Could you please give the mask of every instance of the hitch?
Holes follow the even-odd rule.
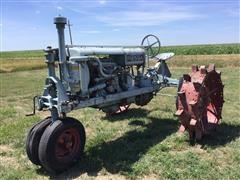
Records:
[[[34,96],[33,99],[33,109],[32,113],[29,113],[24,116],[32,116],[36,114],[36,99],[40,98],[38,97],[40,96]]]

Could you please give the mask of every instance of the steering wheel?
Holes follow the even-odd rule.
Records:
[[[154,35],[150,34],[148,35],[146,35],[143,39],[141,43],[142,47],[143,45],[147,52],[147,55],[151,58],[155,57],[158,53],[159,55],[161,44],[161,43],[158,37]]]

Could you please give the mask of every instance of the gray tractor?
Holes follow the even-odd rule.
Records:
[[[27,155],[33,164],[40,165],[50,172],[60,172],[66,169],[80,159],[83,154],[86,136],[84,128],[80,121],[67,116],[68,112],[78,109],[88,107],[99,109],[109,115],[113,115],[127,111],[131,103],[141,106],[147,105],[151,100],[155,94],[163,88],[171,86],[178,87],[180,91],[183,84],[183,79],[180,84],[178,79],[171,79],[171,74],[166,63],[175,53],[165,53],[159,54],[161,45],[159,39],[153,35],[147,35],[142,41],[141,46],[91,46],[65,45],[64,29],[68,19],[61,17],[56,17],[54,20],[58,34],[58,48],[47,47],[45,51],[46,60],[48,71],[48,77],[46,78],[44,90],[42,96],[34,96],[34,114],[36,105],[38,111],[49,110],[51,115],[33,126],[29,131],[26,142],[26,147]],[[154,67],[149,67],[149,60],[157,61]],[[191,82],[187,77],[184,82]],[[182,105],[181,99],[176,103]],[[185,111],[183,106],[181,109]]]

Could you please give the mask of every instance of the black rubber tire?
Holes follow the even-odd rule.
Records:
[[[51,117],[47,117],[38,123],[33,126],[30,130],[27,136],[26,141],[26,152],[29,159],[32,163],[36,165],[40,165],[40,162],[38,154],[39,144],[41,137],[46,128],[51,122]]]
[[[44,132],[41,138],[39,146],[39,158],[41,162],[42,167],[49,172],[53,173],[57,173],[61,172],[65,170],[71,166],[81,158],[83,154],[86,138],[85,131],[83,125],[77,120],[73,118],[67,117],[67,118],[59,120],[56,121],[48,126]],[[56,151],[57,140],[64,131],[71,128],[74,128],[78,133],[80,140],[79,146],[78,147],[77,152],[68,159],[60,160],[57,158]]]
[[[39,121],[38,123],[33,125],[29,130],[27,134],[25,144],[27,145],[25,147],[28,158],[29,157],[31,153],[30,152],[29,141],[31,140],[29,140],[32,134],[32,131],[37,124],[39,124]]]

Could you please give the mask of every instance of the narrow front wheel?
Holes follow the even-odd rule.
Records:
[[[64,119],[56,121],[48,126],[42,136],[40,141],[39,148],[39,157],[41,164],[47,171],[52,172],[59,172],[64,171],[80,159],[83,154],[86,139],[85,132],[83,125],[77,120],[69,117]]]
[[[51,117],[47,117],[38,123],[33,126],[30,130],[27,136],[26,141],[26,152],[29,159],[33,164],[39,165],[41,164],[39,158],[38,154],[39,144],[41,137],[44,132],[46,128],[51,122]]]

